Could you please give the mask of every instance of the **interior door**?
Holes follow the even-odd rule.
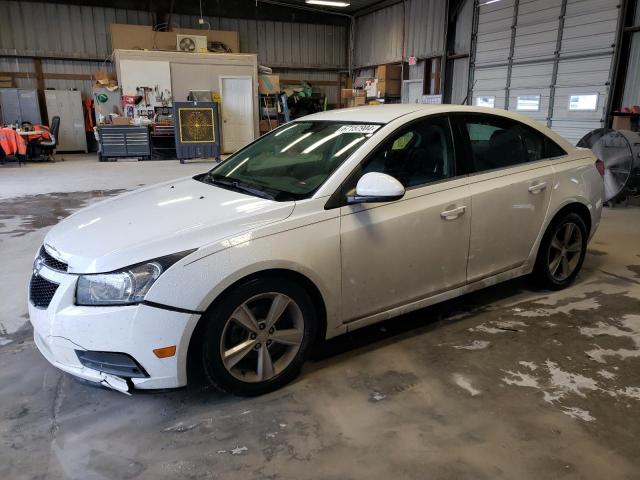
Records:
[[[474,173],[470,176],[471,212],[471,231],[467,277],[469,283],[521,266],[528,258],[546,216],[554,180],[554,175],[549,157],[562,153],[557,146],[549,144],[550,140],[540,133],[527,126],[515,121],[492,115],[467,115],[457,117],[458,126],[466,139],[466,153]]]
[[[372,170],[389,174],[401,181],[407,190],[403,198],[395,202],[346,205],[341,207],[341,239],[343,314],[345,321],[355,320],[399,306],[463,285],[466,280],[466,270],[470,225],[470,198],[466,176],[456,176],[450,128],[446,117],[429,118],[405,128],[393,135],[354,173],[346,188],[354,186],[360,176]]]
[[[236,76],[230,77],[220,76],[222,127],[222,141],[223,153],[233,153],[254,140],[253,90],[252,77],[248,76]]]

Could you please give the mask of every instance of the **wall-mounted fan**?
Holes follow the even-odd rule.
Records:
[[[605,201],[619,200],[629,194],[636,195],[640,189],[640,133],[623,130],[617,131],[601,128],[593,131],[584,136],[577,144],[577,146],[591,149],[595,156],[603,161],[605,169],[604,179]]]

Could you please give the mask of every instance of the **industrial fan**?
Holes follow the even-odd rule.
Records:
[[[177,157],[182,160],[186,158],[205,158],[209,157],[220,158],[220,138],[218,105],[213,102],[173,102],[174,111],[173,117],[176,123],[175,134]]]
[[[584,136],[577,144],[577,146],[591,149],[595,156],[604,163],[604,201],[611,202],[624,198],[625,196],[637,194],[640,187],[640,133],[623,130],[617,131],[601,128],[593,131]]]

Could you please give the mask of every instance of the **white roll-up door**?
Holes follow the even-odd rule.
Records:
[[[602,127],[604,123],[619,14],[618,0],[480,0],[477,7],[475,28],[476,40],[472,56],[471,91],[474,105],[487,105],[521,112],[549,126],[574,143],[591,130]]]

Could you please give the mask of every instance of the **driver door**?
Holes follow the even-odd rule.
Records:
[[[404,305],[465,284],[470,230],[470,198],[467,176],[456,176],[455,159],[450,125],[446,116],[424,118],[396,132],[363,163],[348,181],[346,191],[354,188],[359,178],[367,172],[380,172],[394,176],[406,187],[404,198],[393,202],[346,205],[341,207],[341,240],[343,319],[348,322]]]

